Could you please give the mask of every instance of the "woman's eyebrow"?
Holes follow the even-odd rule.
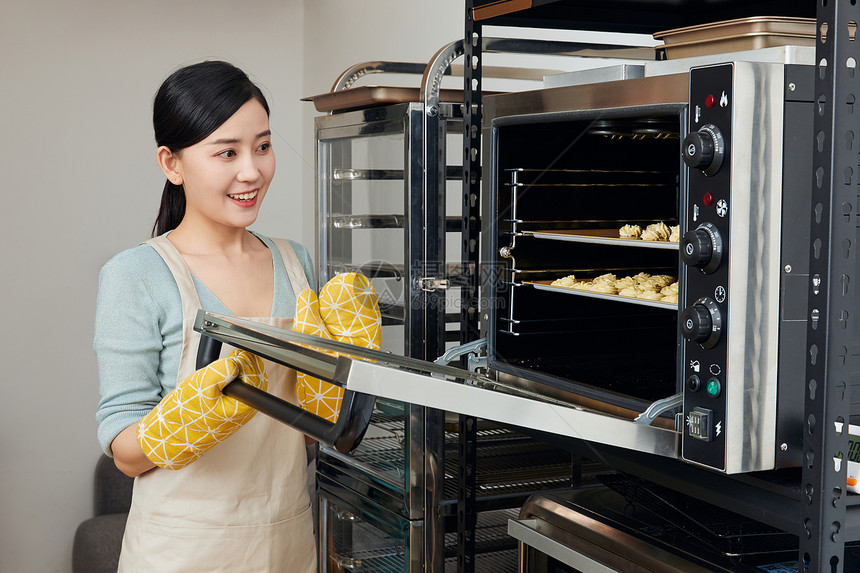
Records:
[[[213,145],[234,144],[239,142],[240,140],[236,138],[222,138],[208,142],[209,145]],[[267,137],[271,135],[271,131],[269,129],[258,134],[254,138],[255,140],[260,138]]]

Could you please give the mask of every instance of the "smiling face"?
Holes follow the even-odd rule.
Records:
[[[275,157],[272,148],[268,117],[264,108],[255,98],[245,103],[225,122],[202,141],[174,153],[163,147],[158,150],[159,163],[170,181],[185,188],[186,208],[182,224],[202,224],[244,229],[255,221],[262,201],[275,173]]]

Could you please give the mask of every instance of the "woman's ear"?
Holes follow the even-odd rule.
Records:
[[[169,181],[173,184],[178,186],[183,184],[183,179],[180,168],[180,162],[178,156],[165,146],[162,146],[157,149],[157,161],[161,169]]]

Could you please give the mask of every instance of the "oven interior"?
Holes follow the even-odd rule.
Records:
[[[496,120],[492,129],[493,162],[489,188],[494,190],[488,219],[496,226],[484,235],[490,237],[489,309],[490,367],[529,385],[537,384],[589,400],[639,412],[651,402],[677,393],[678,307],[676,298],[671,302],[552,286],[553,281],[572,275],[584,283],[611,272],[620,288],[628,276],[661,275],[678,282],[679,264],[677,242],[619,240],[619,229],[626,225],[678,225],[683,202],[680,142],[685,107],[678,105],[675,109],[635,110],[635,115],[604,111],[582,112],[549,117],[531,116]]]

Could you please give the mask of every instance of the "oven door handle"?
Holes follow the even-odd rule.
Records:
[[[347,453],[357,448],[368,428],[376,397],[345,390],[342,398],[341,407],[337,421],[333,423],[276,396],[236,379],[225,386],[221,392],[295,429],[316,440],[333,447],[338,451]],[[222,347],[222,341],[202,333],[197,356],[197,369],[202,368],[218,358]]]

